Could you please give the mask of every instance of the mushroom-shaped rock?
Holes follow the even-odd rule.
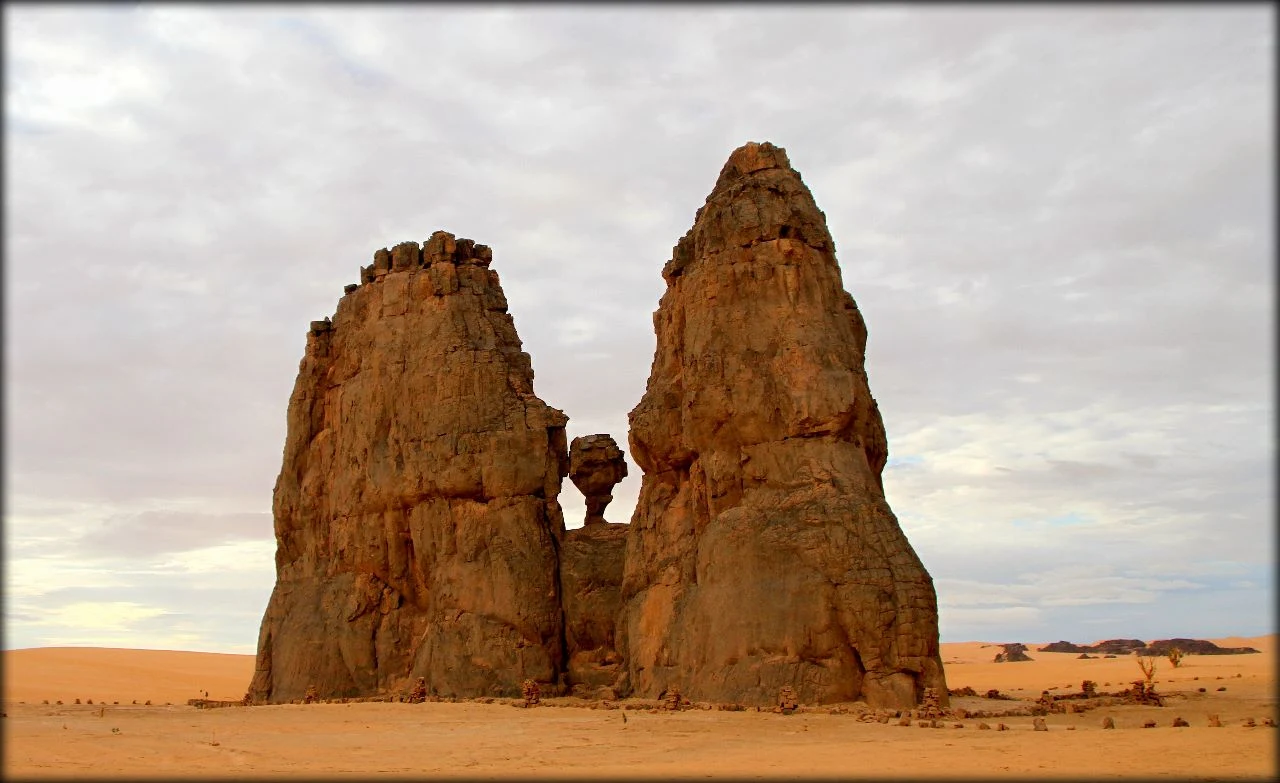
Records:
[[[601,524],[605,522],[603,511],[613,499],[611,492],[614,486],[627,476],[627,467],[625,457],[613,438],[605,433],[574,438],[569,447],[569,478],[585,497],[587,509],[585,525]]]

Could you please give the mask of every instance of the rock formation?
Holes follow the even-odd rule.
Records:
[[[569,449],[569,477],[586,498],[587,511],[584,526],[566,533],[560,556],[560,571],[565,621],[565,650],[567,657],[567,683],[591,689],[621,685],[622,659],[615,639],[615,625],[620,607],[627,525],[606,523],[602,513],[612,498],[611,489],[628,474],[625,458],[612,437],[604,433],[574,438]]]
[[[624,456],[612,437],[604,433],[574,438],[569,449],[569,478],[584,496],[587,510],[584,525],[604,524],[603,511],[613,499],[611,492],[614,486],[627,476],[627,468]]]
[[[530,357],[522,348],[487,247],[437,231],[421,248],[415,241],[380,250],[340,301],[334,317],[313,323],[290,402],[283,466],[274,490],[277,581],[261,626],[256,672],[250,689],[254,702],[287,702],[301,697],[312,682],[320,699],[402,691],[421,676],[434,694],[519,696],[525,679],[555,684],[563,671],[563,634],[557,547],[564,528],[557,496],[568,467],[564,414],[535,397]]]
[[[567,658],[567,684],[593,688],[606,687],[619,688],[622,683],[622,656],[616,638],[616,621],[622,604],[621,591],[628,524],[590,524],[566,532],[560,551],[560,574],[565,630],[565,651]]]
[[[994,658],[994,662],[1023,662],[1032,661],[1032,658],[1026,654],[1027,648],[1024,644],[1019,643],[1001,644],[1002,652],[996,654]]]
[[[628,536],[618,633],[626,661],[627,685],[634,695],[651,698],[673,687],[695,700],[770,704],[783,686],[792,686],[803,704],[865,699],[872,707],[912,707],[928,686],[947,698],[938,645],[937,606],[932,581],[906,539],[884,497],[881,475],[887,456],[885,431],[864,370],[866,328],[852,297],[845,291],[824,216],[780,147],[751,143],[733,152],[705,204],[662,271],[667,287],[654,318],[658,341],[646,392],[630,415],[629,452],[645,474]]]

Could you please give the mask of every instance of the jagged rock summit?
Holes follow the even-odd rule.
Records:
[[[421,247],[413,241],[375,252],[372,264],[361,269],[361,284],[348,286],[332,319],[313,322],[288,409],[288,432],[274,498],[277,581],[261,625],[256,671],[248,694],[252,701],[277,703],[302,698],[311,685],[319,699],[404,691],[419,677],[438,694],[518,696],[524,679],[555,683],[563,670],[563,625],[556,542],[565,529],[557,497],[568,466],[564,414],[535,397],[530,357],[523,352],[487,247],[437,231]]]
[[[871,706],[904,707],[918,704],[926,687],[947,694],[939,652],[936,596],[931,579],[905,537],[885,499],[880,477],[888,454],[884,428],[863,367],[867,331],[852,297],[845,291],[824,217],[782,148],[752,142],[733,152],[689,232],[679,241],[662,273],[668,285],[654,317],[657,344],[646,392],[630,415],[629,453],[645,475],[627,541],[618,635],[626,666],[626,687],[638,696],[653,698],[672,687],[694,700],[772,704],[783,686],[791,686],[803,704],[865,699]]]

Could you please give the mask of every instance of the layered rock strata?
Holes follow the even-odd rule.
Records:
[[[277,581],[263,620],[251,699],[276,704],[300,698],[313,683],[319,698],[352,697],[407,689],[420,676],[434,694],[518,696],[525,679],[556,684],[565,668],[557,544],[565,529],[557,496],[568,467],[564,414],[535,397],[530,357],[523,351],[487,247],[438,231],[422,246],[410,241],[378,252],[340,301],[332,319],[313,322],[290,402],[283,466],[274,490]]]
[[[864,370],[866,328],[853,299],[844,289],[824,216],[780,147],[751,143],[733,152],[691,230],[680,240],[663,272],[667,287],[654,318],[657,345],[646,392],[630,415],[630,454],[645,475],[628,535],[618,634],[626,660],[626,686],[637,696],[652,698],[672,687],[696,700],[771,704],[782,687],[791,686],[802,704],[864,699],[873,707],[910,707],[933,687],[945,704],[947,694],[939,653],[936,597],[931,579],[912,549],[884,498],[881,475],[887,456],[886,434]]]

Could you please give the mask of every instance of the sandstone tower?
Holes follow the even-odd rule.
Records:
[[[437,231],[421,248],[415,241],[380,250],[340,301],[334,318],[313,323],[290,403],[282,469],[274,491],[277,581],[262,623],[251,699],[261,703],[300,699],[311,684],[321,699],[404,690],[421,675],[427,687],[444,695],[518,695],[524,679],[555,683],[564,667],[557,545],[564,528],[557,497],[568,466],[564,414],[535,397],[529,355],[523,352],[487,247]]]
[[[636,696],[655,697],[673,686],[690,699],[768,704],[788,685],[804,704],[864,699],[874,707],[918,704],[925,686],[946,693],[939,651],[936,597],[931,579],[909,544],[884,498],[881,475],[888,454],[884,428],[863,367],[867,331],[852,297],[845,291],[824,216],[780,147],[750,143],[732,153],[708,199],[662,271],[667,287],[654,318],[657,345],[646,393],[630,415],[630,454],[645,475],[627,539],[618,632],[630,688]]]

